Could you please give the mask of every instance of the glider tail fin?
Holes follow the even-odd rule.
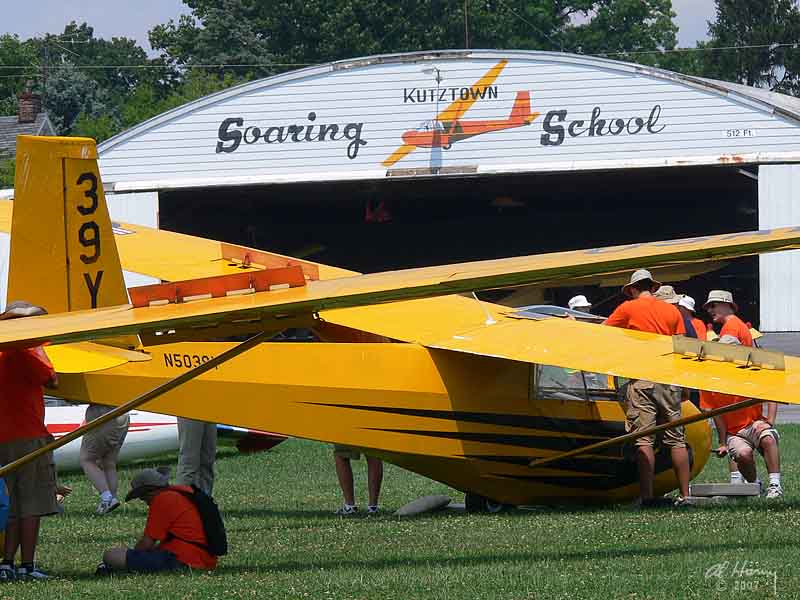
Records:
[[[510,116],[510,121],[518,123],[524,123],[528,124],[540,114],[538,113],[531,113],[531,107],[530,92],[526,91],[518,92]]]
[[[9,266],[8,301],[23,300],[42,306],[52,313],[128,304],[128,296],[98,168],[95,140],[86,138],[19,136],[17,145],[15,191]]]

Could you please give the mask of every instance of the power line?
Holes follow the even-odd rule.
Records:
[[[68,64],[47,66],[51,69],[67,69],[90,70],[115,69],[181,69],[204,68],[258,68],[281,67],[298,67],[319,66],[328,63],[197,63],[182,65],[159,64],[117,65],[80,65]],[[603,52],[579,54],[581,56],[613,56],[651,54],[665,54],[669,53],[726,51],[750,49],[775,49],[785,47],[798,48],[800,41],[791,43],[781,43],[733,46],[684,48],[626,51]],[[34,68],[40,68],[35,65],[0,65],[0,70],[22,70]],[[25,75],[21,73],[16,75],[0,75],[0,77],[21,77]]]

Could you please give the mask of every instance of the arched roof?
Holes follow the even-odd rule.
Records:
[[[298,116],[291,111],[313,94],[320,94],[316,104],[326,102],[326,96],[319,90],[310,88],[310,81],[315,86],[331,85],[327,98],[335,103],[337,95],[345,94],[340,81],[354,87],[358,74],[364,74],[364,89],[373,87],[372,98],[365,90],[363,98],[364,106],[381,101],[385,107],[391,93],[396,98],[410,87],[422,91],[421,84],[412,81],[412,75],[432,68],[452,71],[451,80],[458,79],[460,86],[471,86],[495,60],[510,64],[499,81],[508,76],[507,94],[499,93],[494,111],[490,114],[490,104],[481,100],[479,109],[470,109],[470,118],[495,119],[505,115],[515,100],[511,89],[533,88],[534,110],[538,99],[547,95],[540,89],[557,90],[567,106],[571,98],[583,98],[585,106],[607,81],[615,80],[615,90],[610,87],[602,96],[606,99],[618,94],[608,105],[622,107],[632,96],[623,89],[634,80],[650,82],[652,88],[636,97],[640,102],[666,108],[668,103],[649,99],[657,88],[668,95],[683,97],[684,104],[675,104],[673,115],[699,97],[720,99],[709,111],[717,111],[726,103],[739,107],[729,124],[720,121],[719,126],[709,138],[717,139],[741,125],[744,131],[751,131],[753,139],[746,143],[734,139],[730,154],[736,156],[750,156],[742,162],[754,162],[756,155],[765,156],[769,151],[766,140],[758,138],[756,125],[748,129],[747,118],[749,113],[762,115],[756,119],[762,128],[767,126],[766,115],[775,117],[783,125],[769,124],[770,135],[779,133],[783,138],[774,140],[793,155],[800,150],[800,146],[789,149],[785,133],[777,130],[800,125],[800,100],[768,91],[736,84],[689,76],[650,67],[590,56],[538,51],[476,50],[446,50],[372,56],[339,61],[307,67],[239,85],[191,102],[157,116],[104,142],[99,148],[104,179],[114,183],[121,183],[121,188],[138,189],[287,181],[311,177],[298,163],[311,160],[310,155],[293,154],[298,160],[290,164],[291,153],[285,151],[298,149],[288,143],[276,160],[286,168],[276,165],[272,172],[261,175],[231,175],[225,172],[227,163],[232,173],[244,163],[233,165],[233,156],[217,145],[216,156],[206,156],[199,146],[193,148],[188,140],[203,127],[203,142],[213,155],[218,122],[212,120],[229,109],[231,115],[245,115],[241,127],[247,128],[249,122],[258,123],[248,130],[260,133],[279,122],[296,123]],[[368,169],[365,165],[366,154],[378,148],[391,152],[390,146],[399,144],[402,133],[412,127],[402,119],[420,108],[407,96],[379,116],[380,122],[365,122],[364,128],[373,130],[360,155],[364,178],[372,178],[387,175],[380,167],[382,155],[376,155]],[[156,163],[137,159],[144,158],[144,149],[150,146],[157,148],[163,140],[170,140],[166,145],[177,150],[183,148],[205,165],[203,171],[182,170],[180,152],[176,157],[176,176],[171,176]],[[552,170],[583,159],[563,151],[552,149],[547,161],[543,161],[542,152],[532,153],[529,159],[514,163],[517,170]],[[353,173],[356,162],[350,160],[338,166],[332,157],[323,157],[322,145],[305,147],[316,152],[316,179],[342,179],[339,171],[346,167]],[[449,160],[471,165],[476,164],[479,171],[502,172],[506,167],[489,166],[484,150],[470,157],[463,152],[468,144],[460,144],[461,155],[453,151],[443,158],[435,173],[442,173]],[[537,83],[538,71],[556,73],[560,70],[566,73],[597,73],[598,81],[566,88],[553,75],[542,84]],[[261,163],[270,159],[267,151],[269,140],[264,144],[260,143],[236,149],[239,158]],[[725,149],[709,142],[698,155],[709,159],[726,154]],[[422,164],[422,153],[417,153],[397,167],[408,165],[418,175]],[[670,140],[667,155],[691,137],[669,139],[666,135],[659,138],[665,143]],[[480,138],[487,141],[488,155],[502,153],[498,146],[491,146],[489,136]],[[544,125],[545,117],[543,113],[532,122],[537,133]],[[677,132],[689,121],[685,120],[667,128],[668,133]],[[595,144],[599,158],[608,153],[608,147]],[[303,108],[308,114],[322,117],[322,111]],[[352,106],[348,105],[338,112],[352,116]],[[592,109],[569,108],[569,119],[575,113]],[[386,91],[395,79],[399,83],[396,90]],[[632,108],[618,118],[626,118],[637,106],[631,103]],[[287,116],[281,121],[277,107],[281,107]],[[155,176],[145,182],[148,167]],[[517,132],[506,134],[507,139],[521,136]],[[381,77],[383,88],[377,89],[374,84]],[[303,90],[292,95],[285,93],[290,89]],[[452,99],[456,98],[457,90],[468,87],[454,88]],[[455,73],[462,65],[465,73]],[[260,114],[254,107],[260,101]],[[588,121],[588,112],[585,119],[581,116],[580,122]],[[182,132],[190,132],[184,140]],[[442,95],[437,82],[437,94]],[[792,160],[783,155],[781,160]],[[403,68],[413,64],[413,69]],[[603,108],[605,114],[611,110]]]

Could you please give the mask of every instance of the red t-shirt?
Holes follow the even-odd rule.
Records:
[[[23,349],[14,349],[0,352],[0,443],[8,441],[40,438],[49,435],[44,422],[44,387],[56,374],[42,347]]]
[[[745,408],[719,415],[725,424],[728,435],[734,435],[757,420],[763,419],[762,405],[758,404]],[[747,398],[739,396],[705,391],[700,394],[700,404],[702,409],[710,410],[730,405],[739,402],[743,401]]]
[[[751,331],[744,322],[735,315],[731,315],[724,324],[720,332],[720,337],[727,335],[735,336],[743,346],[753,346],[753,341]]]
[[[607,319],[606,324],[611,326],[666,335],[685,334],[685,327],[680,313],[676,307],[651,296],[641,296],[637,299],[627,301],[620,305]]]
[[[144,532],[145,535],[159,542],[159,547],[173,553],[180,562],[193,568],[208,570],[215,569],[218,560],[205,550],[189,542],[206,545],[206,538],[199,512],[191,500],[175,490],[181,490],[192,493],[192,488],[188,486],[172,486],[157,494],[150,503],[148,517]]]

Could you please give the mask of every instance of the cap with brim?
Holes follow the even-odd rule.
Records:
[[[0,320],[4,320],[18,318],[43,315],[48,313],[45,309],[39,306],[23,301],[13,301],[7,305],[5,311],[0,314]]]
[[[661,285],[658,289],[654,294],[656,298],[670,304],[678,304],[681,298],[674,290],[673,286],[667,285]]]
[[[584,295],[577,295],[570,299],[568,303],[568,308],[571,310],[582,309],[580,308],[588,309],[592,307],[592,305]]]
[[[647,269],[638,269],[631,276],[630,282],[622,287],[623,295],[630,296],[630,287],[642,281],[649,280],[652,282],[651,290],[654,288],[658,289],[661,285],[661,283],[653,279],[652,275]]]
[[[738,312],[738,305],[734,302],[732,293],[725,290],[713,290],[709,292],[708,298],[703,307],[705,310],[711,303],[725,303],[730,304],[733,308],[734,312]]]
[[[151,492],[169,486],[169,469],[164,467],[157,469],[149,468],[141,471],[134,476],[131,481],[131,488],[125,499],[126,502],[134,499],[141,498]]]
[[[718,341],[719,343],[735,345],[741,345],[740,341],[737,337],[732,335],[727,334],[720,337]]]
[[[682,295],[679,301],[678,305],[685,308],[693,313],[697,312],[696,311],[695,306],[695,301],[692,297],[687,295]]]

